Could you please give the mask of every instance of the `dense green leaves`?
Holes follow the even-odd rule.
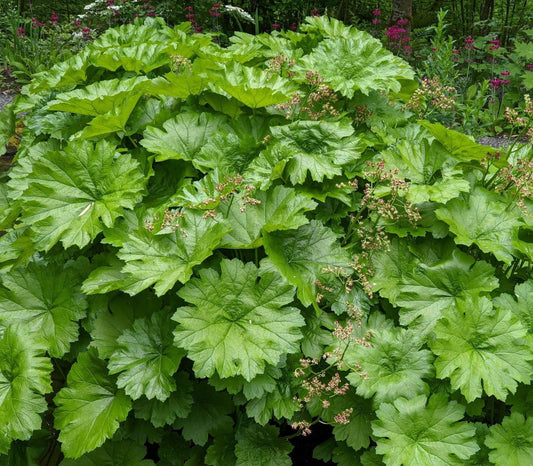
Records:
[[[273,266],[282,273],[289,282],[297,287],[297,296],[306,307],[316,300],[317,291],[316,282],[323,273],[323,269],[329,267],[346,267],[348,262],[347,254],[336,244],[337,237],[333,232],[319,222],[313,220],[308,224],[302,226],[296,230],[277,231],[269,233],[264,232],[263,241],[265,249]]]
[[[512,199],[504,200],[502,196],[478,187],[472,192],[468,198],[455,199],[436,211],[437,217],[447,223],[452,231],[456,236],[455,240],[457,244],[463,244],[469,246],[474,243],[483,251],[493,253],[497,259],[507,263],[512,261],[514,251],[512,237],[522,223],[518,215],[509,210],[509,205],[513,203]]]
[[[248,381],[265,370],[265,363],[276,364],[282,354],[295,352],[301,336],[299,328],[305,324],[297,308],[282,307],[293,302],[294,288],[285,282],[278,273],[258,270],[252,263],[245,264],[238,260],[224,260],[220,263],[221,273],[211,269],[200,270],[200,279],[191,279],[179,292],[180,297],[196,307],[179,307],[173,317],[179,324],[175,331],[175,343],[188,351],[188,357],[194,361],[195,374],[199,377],[211,376],[215,371],[222,377],[241,375]]]
[[[11,441],[16,439],[25,440],[29,439],[33,431],[41,428],[41,419],[40,414],[48,408],[43,395],[51,391],[50,373],[52,369],[52,365],[49,359],[43,356],[44,352],[42,346],[34,342],[22,328],[11,326],[4,333],[0,341],[0,453],[8,453]]]
[[[239,248],[255,248],[262,244],[261,231],[270,232],[278,230],[295,229],[308,222],[304,212],[313,210],[317,204],[312,200],[290,188],[278,186],[265,192],[261,191],[253,194],[258,203],[242,207],[244,202],[233,199],[223,202],[218,211],[227,212],[226,218],[233,228],[222,240],[222,247]]]
[[[449,377],[453,388],[460,389],[467,401],[472,401],[482,395],[482,391],[499,399],[504,400],[509,392],[514,393],[518,382],[528,383],[533,375],[533,352],[530,346],[523,340],[527,332],[525,328],[509,310],[492,310],[492,303],[486,298],[470,298],[470,299],[458,301],[456,306],[451,307],[443,313],[443,319],[438,322],[434,329],[437,339],[430,345],[437,357],[435,364],[438,378]]]
[[[54,399],[57,408],[55,412],[55,427],[60,430],[59,439],[62,443],[62,449],[66,457],[75,458],[100,446],[116,432],[120,422],[125,420],[131,408],[131,399],[121,390],[116,387],[114,379],[109,376],[105,363],[97,357],[93,349],[79,355],[78,362],[74,364],[68,375],[67,386],[61,389]]]
[[[416,139],[409,139],[396,142],[395,147],[383,152],[384,159],[389,167],[398,169],[400,176],[410,181],[408,197],[415,204],[428,201],[433,201],[444,203],[459,196],[461,192],[468,192],[470,188],[468,181],[463,178],[463,172],[455,167],[457,161],[450,157],[449,152],[444,150],[438,141],[429,142],[421,132],[417,132]]]
[[[34,243],[38,249],[49,250],[59,239],[66,248],[74,245],[82,247],[88,244],[105,227],[111,227],[118,216],[122,215],[124,208],[131,209],[141,199],[144,188],[144,181],[138,163],[126,154],[118,156],[116,149],[111,143],[103,140],[94,145],[88,142],[72,143],[63,151],[46,153],[40,160],[34,163],[27,180],[28,188],[24,191],[23,206],[23,224],[32,227]]]
[[[375,90],[399,92],[401,88],[401,79],[413,79],[414,74],[411,68],[402,60],[383,48],[382,44],[361,31],[353,31],[349,38],[333,38],[325,40],[310,54],[303,58],[303,65],[308,69],[317,70],[327,83],[344,96],[350,98],[358,91],[366,95]],[[330,59],[334,56],[335,60]]]
[[[169,159],[181,159],[192,161],[204,145],[227,119],[222,116],[205,113],[198,114],[191,112],[180,113],[180,114],[173,118],[168,120],[163,123],[163,129],[152,127],[147,128],[144,132],[144,138],[140,143],[151,152],[157,154],[156,161],[163,161]]]
[[[49,462],[64,455],[64,465],[149,465],[156,450],[160,466],[300,463],[297,434],[331,435],[315,452],[317,457],[343,465],[531,464],[533,349],[531,255],[531,196],[525,173],[531,147],[501,149],[501,158],[486,168],[487,147],[441,125],[417,120],[404,106],[414,88],[412,69],[368,34],[326,16],[307,18],[300,32],[282,31],[259,35],[237,34],[224,49],[211,36],[193,33],[190,22],[171,28],[156,18],[108,30],[76,56],[38,76],[2,115],[0,147],[16,128],[23,128],[14,166],[4,175],[0,190],[0,451],[0,463]]]
[[[440,317],[443,310],[452,305],[459,299],[468,296],[476,296],[490,291],[497,287],[498,282],[494,275],[494,270],[488,263],[481,261],[476,261],[471,257],[457,249],[452,249],[451,253],[446,249],[441,256],[436,248],[433,258],[428,257],[423,261],[410,251],[406,243],[393,242],[391,252],[378,254],[375,261],[376,273],[374,279],[376,289],[380,290],[381,295],[388,298],[392,303],[402,307],[400,318],[403,324],[415,325],[425,332],[429,332]]]
[[[354,129],[348,120],[344,119],[336,122],[318,121],[299,121],[288,125],[272,127],[272,141],[256,160],[249,165],[249,176],[265,185],[265,180],[272,180],[284,177],[288,177],[293,185],[303,184],[308,176],[315,181],[322,181],[343,173],[342,166],[354,162],[366,147],[365,142],[354,136]]]
[[[29,263],[27,267],[15,269],[12,273],[3,277],[0,293],[0,324],[3,328],[17,324],[19,329],[30,334],[35,335],[35,339],[42,342],[51,356],[56,357],[61,357],[68,351],[71,343],[78,339],[78,320],[86,316],[87,302],[85,296],[80,292],[81,276],[84,268],[88,265],[87,261],[79,260],[75,262],[68,262],[62,267],[55,264],[46,264],[42,262]]]
[[[136,294],[153,284],[157,294],[161,295],[167,292],[178,281],[185,283],[190,278],[194,266],[199,264],[210,255],[220,242],[222,237],[228,232],[229,228],[223,224],[212,219],[204,218],[199,214],[191,212],[186,212],[169,226],[169,231],[155,234],[147,229],[141,229],[133,232],[123,244],[117,256],[126,263],[121,271],[126,275],[121,289],[131,294]]]
[[[422,379],[431,375],[433,371],[431,364],[433,358],[430,351],[419,348],[422,343],[412,331],[401,329],[393,330],[384,330],[377,332],[371,336],[369,346],[352,344],[345,353],[344,360],[351,368],[358,362],[364,369],[365,373],[364,377],[355,372],[348,375],[348,379],[357,389],[357,393],[366,398],[374,397],[376,403],[387,402],[392,402],[401,396],[409,398],[415,395],[424,393],[427,386]]]
[[[273,76],[269,75],[260,69],[243,66],[237,63],[233,63],[233,66],[227,64],[224,74],[224,78],[217,82],[217,85],[224,91],[248,107],[255,109],[269,106],[287,101],[292,93],[296,88],[295,84],[279,76]]]
[[[229,395],[224,392],[217,392],[211,387],[204,383],[198,383],[194,385],[192,409],[187,417],[182,419],[177,419],[174,424],[174,427],[183,429],[182,434],[185,439],[192,440],[198,445],[205,445],[209,435],[231,432],[233,421],[230,416],[235,408]]]
[[[506,310],[510,310],[521,322],[527,329],[530,334],[533,334],[533,280],[529,280],[516,286],[514,290],[514,295],[503,294],[495,298],[494,301],[495,307]]]
[[[259,464],[267,466],[288,466],[293,463],[288,455],[292,449],[291,444],[285,440],[278,438],[278,429],[274,426],[269,425],[261,427],[256,424],[253,424],[240,431],[239,430],[235,453],[237,459],[236,466],[244,466],[252,464]]]
[[[102,446],[84,455],[76,460],[66,459],[60,464],[63,466],[96,466],[126,464],[130,466],[150,466],[154,464],[151,460],[144,460],[146,453],[146,448],[132,441],[108,441]]]
[[[165,401],[176,388],[172,375],[175,373],[184,354],[177,348],[173,346],[172,331],[173,327],[167,313],[161,312],[153,315],[151,319],[139,319],[134,321],[131,330],[126,330],[118,339],[118,349],[111,355],[108,367],[111,374],[118,374],[117,384],[118,388],[124,388],[126,393],[134,400],[144,395],[149,399],[156,398],[161,401]]]
[[[533,441],[531,437],[531,433],[533,428],[533,418],[526,418],[521,414],[517,413],[513,413],[509,416],[504,418],[501,425],[497,424],[490,427],[490,431],[485,441],[486,445],[492,449],[489,455],[490,460],[497,466],[511,464],[529,464],[533,459]]]
[[[442,394],[435,394],[428,400],[422,395],[410,399],[398,398],[393,404],[383,403],[377,411],[378,420],[373,423],[373,432],[378,437],[376,452],[382,454],[387,465],[440,465],[461,464],[479,449],[474,437],[475,430],[473,426],[461,421],[464,414],[464,408],[455,402],[448,402],[446,396]]]

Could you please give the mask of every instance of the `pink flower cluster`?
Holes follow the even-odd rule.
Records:
[[[193,13],[194,7],[189,5],[185,8],[188,13],[184,16],[192,25],[193,30],[197,33],[201,33],[202,32],[202,28],[200,26],[196,25],[197,23],[195,19],[195,14]]]
[[[209,11],[211,17],[218,17],[222,14],[221,13],[218,9],[222,6],[221,5],[220,3],[214,3]]]
[[[84,39],[88,40],[92,40],[91,29],[92,28],[86,27],[84,28],[82,28],[82,34]]]
[[[393,25],[389,27],[388,27],[386,32],[386,36],[390,38],[391,40],[396,41],[401,40],[403,33],[404,35],[407,31],[403,28],[397,25]]]
[[[472,36],[468,36],[464,41],[464,48],[468,50],[473,50],[475,49],[474,42],[474,38],[473,40]]]
[[[492,39],[494,40],[490,40],[489,43],[492,44],[489,48],[489,50],[496,50],[500,48],[500,43],[499,39]]]
[[[46,24],[45,23],[40,21],[36,18],[32,18],[31,20],[33,29],[34,28],[42,27]]]
[[[490,82],[489,87],[493,89],[499,89],[501,85],[502,87],[507,85],[511,82],[509,79],[495,78],[494,78],[490,80]],[[503,71],[499,74],[504,78],[507,78],[510,74],[510,72],[508,71]]]
[[[381,19],[378,17],[381,16],[381,12],[382,13],[378,6],[375,10],[372,11],[373,16],[375,17],[372,21],[373,24],[376,25],[380,23],[381,23]]]
[[[396,25],[393,25],[387,28],[386,35],[389,39],[392,44],[397,50],[397,51],[401,51],[406,54],[412,54],[412,48],[409,44],[411,40],[407,30],[403,28],[408,22],[404,19],[398,20]]]

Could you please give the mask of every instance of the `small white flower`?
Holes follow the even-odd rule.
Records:
[[[230,5],[225,5],[224,7],[227,12],[232,13],[238,16],[242,19],[250,22],[253,24],[255,24],[254,18],[247,12],[241,8],[236,6]]]

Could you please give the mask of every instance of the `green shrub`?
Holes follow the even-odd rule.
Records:
[[[0,185],[2,209],[0,316],[0,451],[9,460],[49,456],[49,464],[59,461],[59,447],[66,458],[61,464],[147,464],[145,444],[157,445],[158,464],[291,464],[294,434],[310,435],[318,423],[330,424],[331,438],[314,450],[315,457],[341,464],[481,464],[515,458],[519,465],[531,458],[529,427],[532,368],[531,191],[531,146],[514,146],[511,153],[492,154],[465,136],[433,123],[415,121],[402,107],[414,90],[412,68],[367,34],[329,18],[308,18],[302,31],[253,36],[238,32],[225,50],[183,24],[171,29],[157,19],[109,30],[74,57],[35,77],[21,98],[3,112],[2,142],[12,134],[14,115],[25,111],[23,138],[7,181]]]

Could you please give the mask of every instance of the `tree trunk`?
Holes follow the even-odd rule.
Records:
[[[483,8],[481,8],[481,12],[478,18],[482,21],[484,21],[488,19],[492,19],[492,16],[494,12],[494,0],[485,0],[483,3]]]
[[[396,24],[398,20],[404,20],[408,22],[402,26],[407,32],[408,35],[411,31],[412,25],[412,12],[413,0],[393,0],[392,5],[392,10],[391,15],[389,21],[391,25]]]

